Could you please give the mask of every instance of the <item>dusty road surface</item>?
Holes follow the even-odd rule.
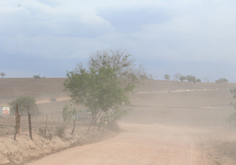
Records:
[[[120,134],[115,137],[98,143],[81,146],[69,149],[43,158],[37,161],[29,163],[28,165],[76,165],[80,164],[85,165],[198,165],[215,164],[208,160],[206,156],[196,144],[193,137],[183,128],[174,127],[155,124],[147,125],[149,124],[140,124],[122,123],[120,125],[123,130]]]

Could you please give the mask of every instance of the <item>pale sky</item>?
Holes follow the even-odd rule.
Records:
[[[66,70],[71,71],[77,63],[82,62],[87,63],[90,52],[107,48],[116,49],[127,49],[135,57],[137,64],[143,64],[147,71],[157,79],[164,79],[164,74],[169,74],[173,77],[174,74],[179,73],[185,75],[192,75],[204,80],[204,77],[209,77],[212,82],[220,78],[226,78],[231,82],[236,82],[236,77],[234,73],[236,57],[236,1],[230,0],[120,0],[30,0],[0,0],[0,72],[6,73],[6,77],[31,77],[34,75],[38,75],[49,77],[66,77]]]

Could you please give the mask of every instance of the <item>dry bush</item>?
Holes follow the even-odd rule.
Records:
[[[59,137],[63,137],[63,136],[65,133],[66,128],[63,124],[62,126],[57,126],[55,131],[55,135]]]
[[[47,129],[46,136],[45,133],[45,127],[42,127],[38,128],[38,135],[39,135],[47,139],[51,139],[50,140],[53,138],[54,134],[53,135],[53,130],[48,128]]]
[[[40,127],[39,129],[38,127],[38,135],[42,136],[43,138],[44,136],[45,128],[44,127]]]

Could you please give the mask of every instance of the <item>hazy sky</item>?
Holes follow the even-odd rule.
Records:
[[[163,75],[167,73],[172,76],[177,73],[185,75],[192,75],[203,80],[205,77],[209,77],[211,81],[221,78],[226,78],[231,82],[236,82],[236,76],[234,75],[236,56],[236,1],[232,0],[118,0],[26,0],[0,0],[0,72],[5,72],[7,77],[31,77],[38,74],[42,76],[51,77],[65,77],[66,70],[71,71],[78,62],[87,62],[90,52],[107,48],[116,49],[120,48],[127,49],[135,57],[137,64],[143,64],[149,74],[150,72],[157,79],[163,79]]]

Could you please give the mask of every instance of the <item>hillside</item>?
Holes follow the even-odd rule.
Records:
[[[188,137],[187,143],[191,143],[185,147],[193,147],[194,152],[198,150],[208,159],[214,162],[215,165],[222,164],[236,164],[236,157],[231,153],[235,153],[236,143],[234,140],[236,137],[235,133],[231,129],[235,125],[231,125],[225,121],[231,114],[235,112],[234,108],[230,106],[230,102],[233,101],[232,94],[227,90],[236,87],[236,84],[231,83],[219,85],[215,83],[194,83],[170,81],[152,80],[147,80],[138,84],[134,90],[136,92],[129,95],[133,107],[129,114],[120,120],[122,128],[126,130],[121,134],[132,140],[139,138],[140,144],[144,144],[152,137],[161,137],[164,139],[156,142],[156,138],[150,143],[150,147],[155,144],[159,147],[167,146],[166,151],[176,149],[175,145],[180,146],[185,142],[184,138]],[[31,78],[19,79],[6,79],[4,78],[0,80],[0,93],[1,103],[10,101],[20,96],[31,96],[39,100],[54,97],[68,96],[68,93],[63,92],[63,83],[66,78],[47,78],[36,80]],[[61,112],[64,105],[70,103],[69,99],[62,101],[50,102],[43,104],[38,104],[40,115],[32,119],[35,129],[34,134],[38,133],[38,128],[44,126],[46,113],[48,115],[49,123],[51,129],[62,122]],[[14,127],[15,118],[13,116],[8,119],[1,118],[1,123],[4,129],[8,129],[10,140],[13,136],[12,134]],[[22,117],[22,128],[25,132],[25,136],[28,136],[27,127],[27,117]],[[163,154],[167,162],[170,156],[176,157],[168,153]],[[78,121],[78,128],[85,129],[85,125]],[[179,147],[177,153],[184,153],[185,149]],[[165,144],[165,139],[170,137],[168,134],[171,134],[171,140]],[[133,131],[140,131],[140,128],[143,128],[142,133],[136,133]],[[78,105],[77,109],[83,109],[82,105]],[[69,124],[68,129],[73,127]],[[147,140],[143,139],[142,134]],[[176,137],[179,141],[175,141]],[[142,153],[142,149],[138,152]],[[209,156],[214,154],[214,157]],[[194,89],[200,89],[197,91]],[[163,134],[165,131],[167,134]],[[151,136],[146,136],[148,134]]]
[[[63,88],[63,83],[67,78],[44,78],[37,80],[30,78],[0,78],[0,103],[4,103],[9,102],[18,97],[23,96],[30,96],[36,99],[41,99],[55,97],[67,96],[69,93],[63,92],[64,86]],[[151,80],[147,80],[140,83],[136,85],[135,91],[139,92],[146,91],[144,92],[166,91],[170,90],[189,89],[216,89],[214,88],[222,89],[235,88],[236,84],[229,83],[227,84],[219,85],[215,83],[193,83],[173,81]]]

